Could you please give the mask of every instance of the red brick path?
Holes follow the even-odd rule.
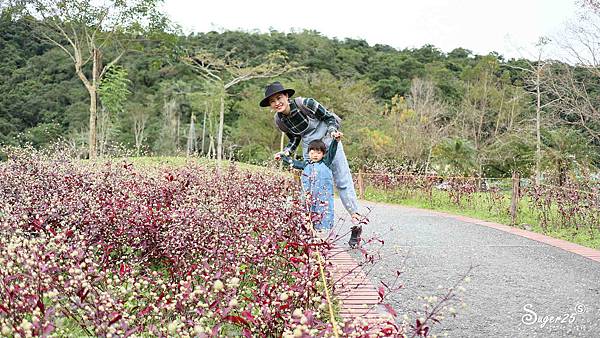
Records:
[[[368,319],[382,319],[388,316],[379,310],[379,298],[377,290],[371,283],[363,271],[356,262],[343,248],[335,247],[327,253],[328,266],[335,284],[335,295],[341,302],[340,316],[344,319],[353,319],[357,317]]]

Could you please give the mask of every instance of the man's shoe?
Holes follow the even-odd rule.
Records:
[[[362,226],[360,225],[356,225],[351,227],[351,235],[350,239],[348,243],[351,248],[355,248],[359,245],[361,237],[360,238],[362,231]]]

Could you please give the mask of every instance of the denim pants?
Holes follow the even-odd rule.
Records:
[[[335,185],[337,189],[344,208],[351,214],[358,212],[359,207],[357,197],[347,159],[341,142],[337,146],[337,151],[331,166]],[[308,144],[314,140],[321,139],[328,148],[332,140],[331,136],[327,133],[327,126],[325,122],[315,119],[309,118],[309,127],[301,134],[302,138],[303,156],[305,161],[308,161]]]

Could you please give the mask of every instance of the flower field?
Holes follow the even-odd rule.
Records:
[[[292,179],[280,175],[243,171],[233,166],[220,170],[194,164],[179,167],[157,166],[139,168],[127,162],[83,163],[64,158],[17,150],[10,154],[9,161],[0,163],[0,327],[2,336],[184,336],[297,336],[332,336],[332,330],[322,283],[315,257],[318,246],[312,243],[307,221],[301,207],[297,188]],[[358,331],[347,322],[341,329],[346,336]]]

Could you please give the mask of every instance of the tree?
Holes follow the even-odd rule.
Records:
[[[131,127],[133,133],[136,151],[136,155],[140,157],[142,145],[145,139],[145,133],[147,124],[150,117],[148,110],[147,102],[152,102],[154,98],[147,96],[145,100],[146,104],[141,104],[136,102],[128,104],[126,107],[126,109]]]
[[[232,87],[240,83],[259,78],[269,78],[276,77],[289,72],[302,69],[294,63],[289,63],[285,52],[281,51],[277,51],[267,55],[264,62],[253,64],[234,59],[229,55],[222,58],[216,56],[212,53],[203,51],[190,56],[184,57],[183,60],[195,70],[201,76],[207,80],[216,83],[221,90],[217,93],[220,100],[219,123],[217,141],[217,160],[223,160],[223,135],[225,108],[225,98]]]
[[[462,73],[465,80],[465,92],[454,122],[454,131],[458,137],[472,141],[472,144],[476,150],[476,161],[479,168],[478,173],[482,175],[482,168],[484,164],[483,149],[494,141],[494,125],[498,115],[504,107],[503,101],[505,100],[502,80],[496,75],[500,70],[499,60],[493,55],[488,55],[481,58],[475,66],[467,69]]]
[[[38,28],[37,33],[45,40],[61,49],[70,59],[73,63],[76,73],[88,92],[90,100],[89,117],[89,133],[88,148],[90,158],[96,158],[97,132],[97,96],[100,82],[110,68],[116,65],[132,44],[128,39],[132,38],[146,30],[164,26],[165,21],[157,6],[161,0],[133,0],[129,1],[111,0],[90,1],[84,0],[11,0],[14,8],[19,8],[22,12],[23,16],[32,18]],[[111,52],[115,53],[106,64],[102,58]]]
[[[562,186],[566,182],[567,174],[570,170],[576,167],[585,168],[589,168],[594,161],[598,159],[598,154],[590,145],[589,141],[584,134],[576,130],[562,127],[554,130],[545,131],[543,134],[544,150],[544,158],[546,167],[556,172],[558,181],[557,183]]]
[[[181,122],[187,120],[187,114],[190,113],[189,100],[189,96],[194,90],[194,83],[177,79],[172,81],[162,81],[159,96],[162,100],[162,105],[161,110],[159,143],[157,143],[157,150],[164,154],[170,154],[177,153],[182,150],[181,145],[181,137],[185,131]]]
[[[253,85],[243,89],[241,95],[244,99],[234,104],[232,109],[241,112],[231,136],[234,143],[240,147],[237,156],[238,160],[256,163],[260,163],[268,160],[272,158],[272,154],[278,149],[281,133],[275,126],[273,120],[273,113],[269,113],[264,110],[259,108],[257,104],[262,98],[261,87]]]
[[[573,67],[567,64],[561,63],[555,63],[551,69],[547,76],[551,93],[557,98],[556,109],[566,123],[582,129],[590,137],[594,140],[596,144],[600,144],[600,78],[593,75],[584,67],[577,66]]]
[[[535,63],[525,59],[520,60],[528,66],[522,67],[513,64],[508,66],[522,71],[526,73],[525,82],[525,88],[535,96],[535,108],[536,112],[535,119],[536,146],[535,159],[535,175],[536,181],[540,179],[541,171],[542,149],[541,133],[542,129],[542,113],[545,108],[555,102],[555,100],[551,100],[543,102],[544,98],[547,97],[547,91],[545,88],[548,82],[547,72],[552,62],[544,59],[544,47],[548,45],[550,41],[547,37],[540,37],[536,45],[537,49],[537,57]]]
[[[464,176],[471,176],[478,170],[477,157],[477,150],[470,141],[460,138],[446,138],[436,145],[432,152],[433,160],[436,165],[436,168],[438,172],[451,175],[456,174]]]
[[[567,55],[564,59],[565,63],[556,63],[549,75],[552,93],[558,98],[558,107],[566,122],[580,128],[594,139],[596,145],[600,144],[600,51],[598,47],[600,43],[600,2],[593,0],[584,0],[580,2],[583,10],[576,21],[568,23],[562,35],[557,40],[558,44]]]
[[[514,130],[502,134],[496,138],[495,142],[485,149],[484,155],[487,159],[484,174],[488,177],[506,177],[514,172],[518,172],[524,177],[530,176],[534,168],[535,156],[535,139],[530,131]]]
[[[127,78],[127,70],[121,66],[116,65],[109,69],[106,75],[102,80],[98,89],[100,99],[102,106],[100,117],[99,131],[100,141],[100,155],[104,156],[112,126],[113,115],[123,112],[124,106],[127,96],[132,93],[127,89],[130,82]]]
[[[585,9],[588,9],[596,13],[600,13],[600,1],[596,0],[578,0],[579,4]]]
[[[426,174],[429,170],[430,163],[433,148],[440,139],[447,134],[447,123],[444,123],[447,118],[447,108],[439,98],[434,85],[431,81],[416,78],[412,81],[410,94],[408,100],[408,104],[411,110],[415,112],[416,116],[415,120],[417,129],[419,135],[424,136],[422,144],[426,147],[427,157],[425,170]]]

